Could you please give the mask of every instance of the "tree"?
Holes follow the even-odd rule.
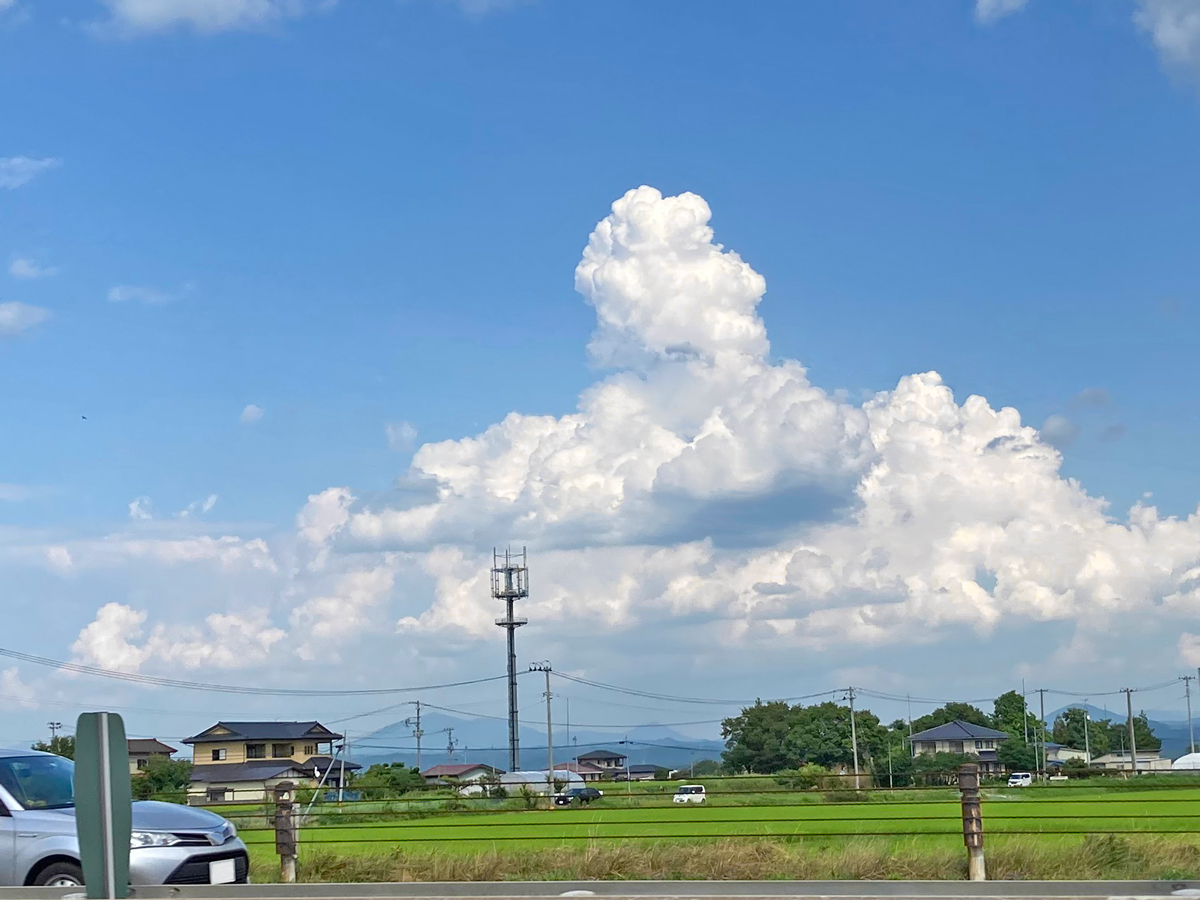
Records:
[[[722,723],[722,736],[726,741],[726,749],[722,755],[726,767],[733,772],[745,771],[767,773],[789,768],[798,768],[801,762],[794,749],[785,747],[785,742],[795,722],[799,706],[794,707],[783,701],[762,702],[757,700],[754,706],[744,708],[739,716],[726,718]]]
[[[1150,750],[1152,751],[1161,749],[1161,741],[1153,732],[1149,725],[1148,718],[1144,711],[1134,717],[1134,734],[1138,751]],[[1128,720],[1108,723],[1108,734],[1111,748],[1129,751]]]
[[[829,767],[851,765],[853,760],[850,708],[831,701],[808,707],[777,701],[766,703],[760,702],[723,722],[722,732],[727,748],[723,755],[726,769],[733,771],[751,771],[765,774],[798,769],[809,762]],[[869,710],[855,710],[860,765],[865,772],[870,760],[885,747],[887,731]]]
[[[387,799],[397,797],[407,792],[424,786],[425,781],[419,770],[401,763],[372,764],[366,771],[353,777],[353,788],[363,791],[366,799]]]
[[[133,798],[138,800],[159,799],[167,799],[176,802],[185,802],[187,791],[194,765],[188,760],[173,760],[165,756],[154,756],[149,759],[145,769],[132,779]]]
[[[721,764],[718,760],[707,759],[700,760],[688,767],[688,771],[695,776],[712,776],[721,774]]]
[[[1031,740],[1038,732],[1038,721],[1035,715],[1028,713],[1025,698],[1018,691],[1009,691],[996,698],[990,725],[995,728],[1007,732],[1012,738],[1024,742],[1027,729]]]
[[[975,706],[965,703],[951,702],[913,721],[913,731],[918,732],[960,720],[973,724],[988,727],[992,725],[992,718]]]
[[[1008,772],[1025,771],[1032,772],[1038,770],[1037,752],[1033,744],[1027,744],[1021,737],[1015,736],[998,743],[997,760]]]
[[[32,745],[33,750],[53,753],[68,759],[74,759],[76,747],[76,740],[74,735],[56,735],[48,742],[40,741]]]
[[[1110,744],[1109,721],[1092,721],[1083,708],[1069,708],[1055,718],[1052,730],[1051,739],[1055,742],[1073,749],[1090,749],[1093,758],[1109,752]]]
[[[789,750],[803,763],[814,763],[827,767],[852,765],[854,759],[849,708],[830,701],[821,704],[802,708],[796,716],[794,725],[785,742]],[[869,762],[886,744],[886,729],[881,726],[877,717],[868,710],[856,710],[855,715],[860,767],[865,770]]]

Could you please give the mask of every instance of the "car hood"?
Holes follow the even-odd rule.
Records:
[[[132,830],[181,832],[194,831],[216,831],[222,829],[226,821],[220,816],[206,810],[156,801],[139,801],[132,804]],[[74,831],[75,808],[51,810],[26,810],[18,813],[26,822],[37,821],[43,823],[50,830]]]

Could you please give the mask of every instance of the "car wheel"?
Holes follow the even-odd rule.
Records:
[[[40,872],[34,882],[34,886],[55,887],[69,887],[84,886],[84,880],[82,870],[79,865],[68,862],[57,862],[48,866]]]

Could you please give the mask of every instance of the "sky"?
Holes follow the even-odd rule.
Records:
[[[640,698],[562,680],[574,721],[619,730],[652,721],[715,737],[718,719],[756,697],[800,697],[855,685],[896,697],[977,700],[1026,685],[1061,690],[1055,701],[1165,683],[1200,666],[1200,412],[1195,365],[1200,319],[1200,10],[1193,0],[1000,0],[826,4],[521,0],[0,0],[0,537],[3,650],[158,679],[281,690],[372,691],[489,679],[504,673],[503,635],[488,581],[492,547],[528,547],[531,585],[518,654],[579,678],[661,695]],[[177,740],[223,718],[317,718],[365,732],[405,716],[414,698],[477,716],[505,714],[501,681],[406,693],[295,697],[225,693],[87,675],[8,656],[0,659],[0,744],[25,744],[85,709],[123,709],[129,733]],[[1182,708],[1183,688],[1172,684],[1139,698],[1147,709]],[[542,682],[522,678],[522,707],[536,726]],[[872,698],[883,718],[907,714],[905,701]]]

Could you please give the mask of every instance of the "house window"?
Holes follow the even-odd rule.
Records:
[[[143,758],[136,759],[136,766],[137,770],[142,771],[146,770],[147,764],[147,760]]]
[[[208,802],[225,802],[227,795],[227,790],[222,788],[209,788],[206,793],[206,798]]]
[[[213,749],[211,752],[211,757],[212,761],[225,761],[227,758],[227,750],[223,748],[218,749]]]
[[[964,750],[964,743],[961,741],[949,741],[949,752],[954,753],[962,754]]]
[[[918,742],[918,753],[929,753],[931,754],[936,752],[936,742]]]
[[[288,744],[277,743],[272,745],[272,758],[287,758],[294,755],[294,745]]]
[[[994,749],[994,740],[986,740],[985,743],[985,749]]]
[[[266,759],[266,744],[246,744],[246,759]]]
[[[983,741],[979,740],[975,741],[975,749],[980,750],[978,749],[983,749],[984,745]]]
[[[304,755],[309,756],[315,755],[316,751],[316,745],[309,744],[304,746]]]

